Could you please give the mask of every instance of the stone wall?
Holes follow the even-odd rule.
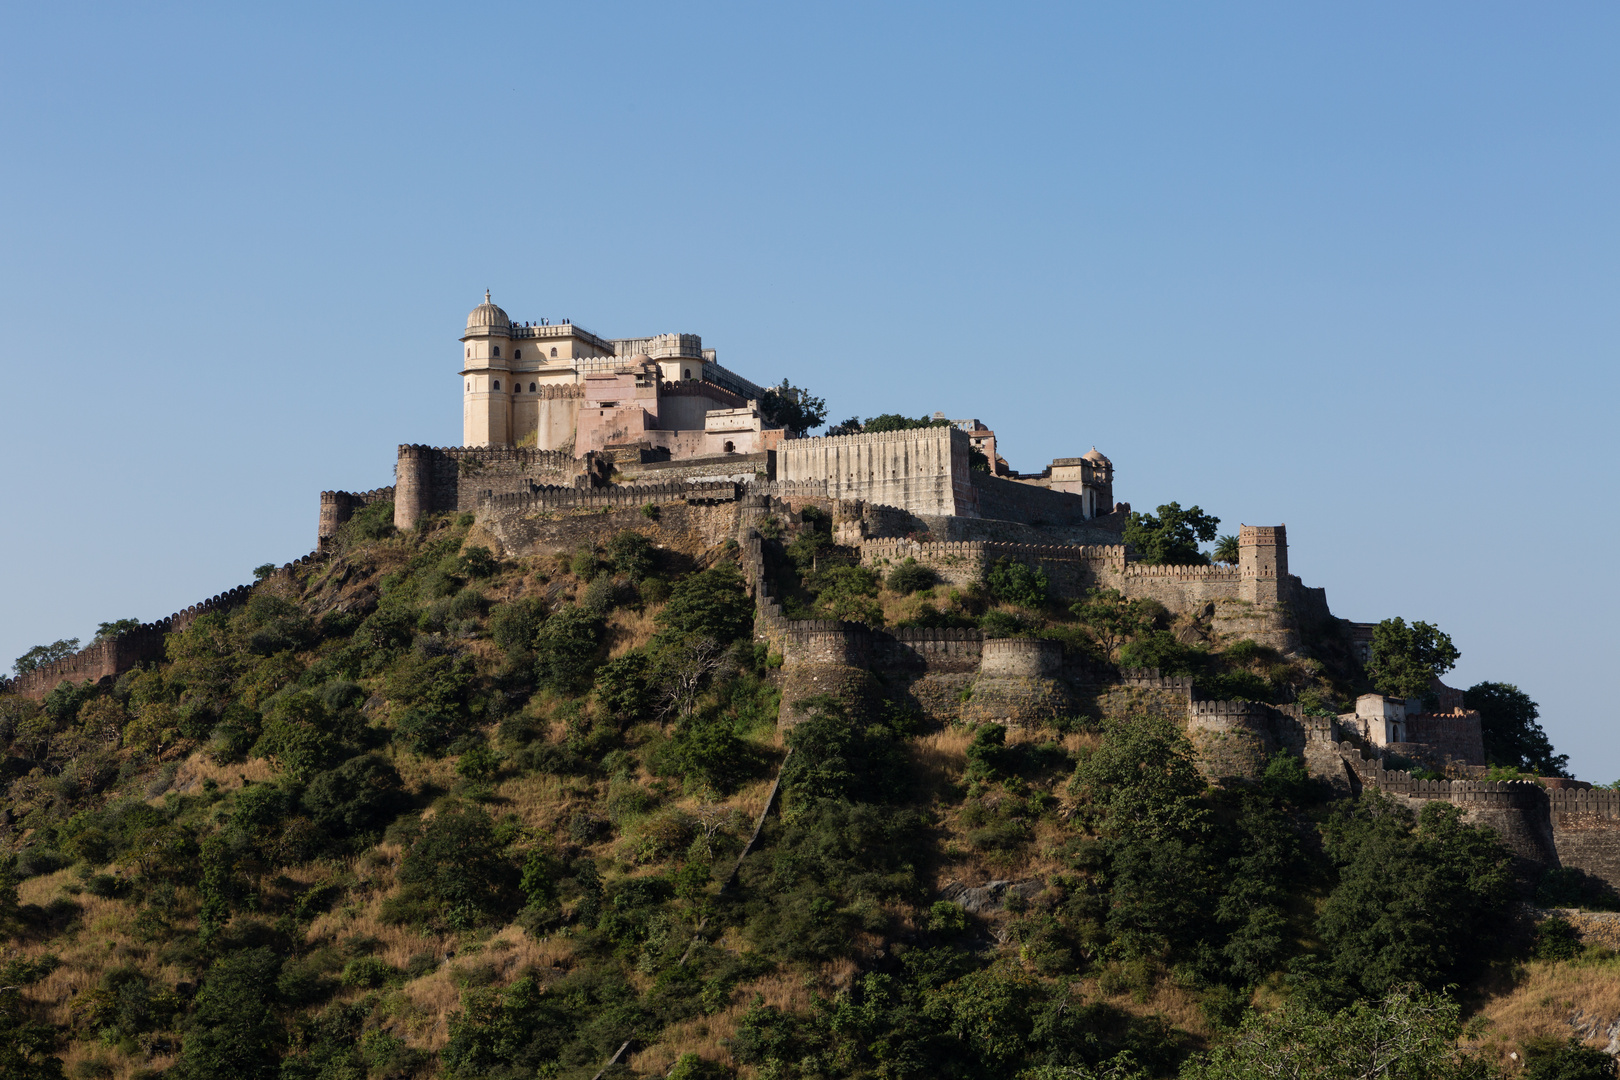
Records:
[[[757,453],[739,453],[651,462],[621,466],[622,481],[628,483],[667,483],[689,480],[697,481],[727,479],[736,482],[753,482],[762,474],[769,480],[775,477],[775,452],[762,451]]]
[[[487,493],[500,494],[525,493],[537,485],[575,484],[582,467],[569,451],[503,447],[432,447],[404,444],[398,448],[395,491],[395,525],[402,529],[412,528],[424,514],[475,510],[481,497]]]
[[[737,536],[739,486],[728,483],[707,485],[676,484],[619,486],[603,489],[544,488],[525,494],[488,496],[476,513],[477,531],[505,554],[520,556],[564,551],[605,541],[615,533],[626,529],[644,533],[658,545],[688,550],[711,548]],[[650,504],[657,507],[657,518],[648,518],[642,509]]]
[[[878,538],[861,543],[861,563],[882,572],[911,558],[934,571],[946,584],[966,588],[983,581],[989,568],[1003,558],[1044,570],[1058,595],[1076,597],[1101,582],[1111,569],[1116,572],[1124,566],[1125,551],[1122,546],[1025,545],[990,542],[919,542],[901,539]]]
[[[902,431],[789,440],[778,448],[778,478],[787,481],[825,481],[829,497],[861,500],[895,507],[918,514],[978,516],[976,491],[970,478],[968,435],[957,428],[944,426]]]
[[[317,551],[327,550],[342,525],[351,519],[354,513],[364,507],[375,503],[393,501],[395,489],[391,486],[360,493],[337,491],[324,491],[320,493],[320,509],[317,540]]]
[[[0,692],[40,699],[64,681],[76,682],[110,680],[139,665],[163,661],[166,657],[166,638],[169,633],[182,631],[192,625],[199,616],[212,612],[231,610],[247,601],[255,586],[241,585],[150,623],[145,623],[105,640],[94,642],[73,655],[14,678],[0,678]],[[270,580],[290,580],[296,570],[323,557],[318,551],[276,569]]]
[[[1546,792],[1553,837],[1559,866],[1580,869],[1620,890],[1620,791],[1554,789]]]
[[[1027,484],[976,471],[969,472],[978,508],[977,517],[1028,523],[1034,525],[1074,526],[1086,524],[1085,501],[1081,495],[1031,484]]]

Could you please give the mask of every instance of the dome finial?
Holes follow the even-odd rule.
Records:
[[[486,288],[485,299],[485,303],[491,303],[491,297],[490,290]]]

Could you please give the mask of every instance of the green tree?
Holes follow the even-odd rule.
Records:
[[[537,673],[541,681],[562,693],[573,694],[583,693],[590,685],[597,664],[603,624],[600,618],[583,607],[570,604],[557,609],[546,621],[537,641],[538,660]]]
[[[1547,776],[1569,776],[1567,755],[1557,754],[1538,721],[1539,711],[1538,704],[1517,687],[1508,683],[1480,682],[1464,692],[1464,706],[1480,713],[1485,754],[1488,764],[1512,766]]]
[[[60,1031],[54,1026],[33,1021],[22,1011],[14,987],[0,1004],[0,1080],[60,1080],[64,1077],[63,1062],[53,1053],[60,1041]]]
[[[1484,961],[1480,942],[1494,940],[1503,929],[1513,894],[1510,854],[1491,831],[1463,823],[1460,809],[1439,801],[1426,802],[1417,816],[1376,793],[1335,811],[1322,829],[1325,850],[1338,869],[1338,883],[1319,913],[1317,932],[1327,950],[1330,980],[1344,993],[1379,996],[1411,982],[1436,990],[1475,974]]]
[[[1605,1052],[1585,1045],[1573,1037],[1560,1041],[1551,1037],[1542,1037],[1527,1041],[1524,1046],[1526,1063],[1523,1076],[1527,1080],[1614,1080],[1616,1073],[1616,1061]]]
[[[1227,565],[1237,565],[1240,558],[1240,548],[1237,536],[1227,534],[1218,538],[1213,554],[1213,561],[1219,563]]]
[[[94,641],[100,641],[112,639],[125,632],[139,628],[142,625],[140,619],[127,618],[99,623]]]
[[[752,628],[753,606],[741,573],[733,563],[722,563],[709,570],[687,576],[672,588],[669,601],[657,616],[657,622],[667,630],[683,636],[708,637],[725,644],[748,634]]]
[[[633,530],[622,530],[608,541],[604,553],[615,573],[638,582],[652,572],[655,564],[655,556],[652,543],[646,536]]]
[[[1094,588],[1080,601],[1071,606],[1070,611],[1086,629],[1110,659],[1127,642],[1151,631],[1162,607],[1153,601],[1145,599],[1128,599],[1116,589]]]
[[[401,864],[400,881],[412,895],[404,899],[424,901],[433,906],[440,921],[448,926],[465,929],[481,924],[510,907],[518,882],[517,868],[506,858],[497,839],[493,820],[479,807],[450,807],[435,815],[411,845]]]
[[[767,388],[759,404],[762,423],[765,428],[784,428],[798,436],[822,425],[826,418],[826,402],[821,398],[811,395],[807,390],[792,386],[785,378],[780,385]]]
[[[284,1034],[274,1014],[275,990],[281,967],[280,959],[267,947],[225,955],[213,962],[197,995],[194,1010],[186,1030],[179,1072],[189,1080],[211,1080],[221,1077],[267,1080],[277,1074],[279,1056],[284,1044]]]
[[[1003,557],[990,567],[986,575],[986,584],[991,594],[999,600],[1032,610],[1038,610],[1047,604],[1049,593],[1049,580],[1044,570]]]
[[[1206,827],[1207,811],[1200,799],[1207,785],[1196,766],[1193,749],[1185,734],[1173,722],[1153,714],[1105,721],[1102,741],[1094,752],[1082,758],[1070,783],[1070,792],[1081,800],[1088,818],[1103,835],[1134,834],[1153,841],[1200,832]]]
[[[866,419],[860,429],[862,433],[877,433],[945,426],[950,426],[950,421],[944,418],[930,417],[913,418],[898,414],[881,414]]]
[[[1440,994],[1398,987],[1376,1001],[1359,1001],[1333,1015],[1306,999],[1295,998],[1273,1012],[1249,1015],[1234,1040],[1186,1062],[1180,1080],[1251,1080],[1258,1077],[1279,1077],[1294,1080],[1487,1080],[1494,1074],[1488,1063],[1457,1048],[1461,1027],[1458,1004]]]
[[[1159,565],[1204,565],[1209,563],[1209,557],[1199,550],[1199,543],[1215,540],[1220,519],[1205,513],[1196,505],[1184,510],[1177,501],[1157,507],[1155,515],[1132,512],[1127,519],[1123,536],[1125,542],[1139,553],[1142,563]]]
[[[14,661],[13,668],[16,675],[21,676],[39,668],[69,657],[78,652],[79,638],[58,639],[51,644],[35,646]]]
[[[1430,694],[1433,681],[1454,667],[1461,655],[1449,636],[1431,624],[1417,620],[1409,627],[1401,617],[1381,621],[1374,629],[1367,672],[1375,687],[1380,693],[1395,697],[1420,698]]]

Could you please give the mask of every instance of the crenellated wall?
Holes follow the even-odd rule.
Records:
[[[393,501],[395,490],[393,486],[365,492],[324,491],[320,493],[320,508],[317,543],[317,551],[327,550],[343,524],[350,520],[357,510],[375,503]]]
[[[579,479],[581,466],[570,451],[503,447],[433,447],[402,444],[398,449],[395,490],[395,525],[402,529],[412,528],[425,514],[474,510],[484,493],[506,494],[526,492],[535,485],[574,484]]]

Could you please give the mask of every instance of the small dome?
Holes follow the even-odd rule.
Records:
[[[1111,464],[1110,460],[1093,446],[1091,450],[1086,454],[1082,455],[1082,459],[1092,462],[1094,464],[1107,466]]]
[[[485,301],[473,309],[468,317],[466,327],[468,331],[487,328],[510,328],[511,322],[504,310],[490,301],[490,291],[486,290]]]

